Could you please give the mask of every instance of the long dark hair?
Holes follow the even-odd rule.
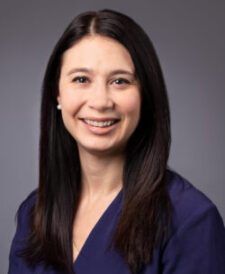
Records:
[[[39,185],[36,203],[31,216],[31,227],[27,246],[22,255],[31,266],[42,261],[58,270],[73,273],[72,266],[73,262],[71,241],[74,216],[77,208],[81,183],[81,170],[78,151],[76,142],[64,127],[60,111],[56,110],[60,71],[63,53],[84,36],[97,34],[109,37],[124,45],[129,52],[134,63],[136,74],[141,86],[141,114],[139,124],[128,142],[127,146],[123,177],[123,207],[111,245],[122,255],[131,272],[135,273],[151,260],[153,252],[168,230],[168,225],[170,214],[170,201],[166,188],[166,170],[170,145],[170,119],[167,94],[159,62],[151,41],[141,27],[126,15],[110,10],[103,10],[96,12],[87,12],[79,15],[69,25],[56,45],[50,58],[44,78],[42,90],[41,119],[39,179]]]

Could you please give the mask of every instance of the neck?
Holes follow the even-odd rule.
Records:
[[[82,196],[91,197],[94,199],[100,197],[110,195],[114,193],[119,191],[122,187],[122,181],[124,162],[124,155],[121,154],[119,155],[102,156],[90,154],[90,153],[79,151],[81,167],[82,188],[81,192]]]

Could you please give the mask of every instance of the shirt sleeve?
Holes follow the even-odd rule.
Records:
[[[163,274],[225,274],[225,228],[221,217],[218,212],[217,208],[215,206],[211,206],[200,213],[193,212],[177,230],[170,239],[164,249],[162,258],[163,264]]]

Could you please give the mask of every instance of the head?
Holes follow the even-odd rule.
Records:
[[[153,216],[149,220],[151,226],[146,226],[144,235],[149,234],[149,227],[153,230],[153,239],[157,238],[157,227],[152,225],[158,222],[154,219],[161,216],[163,221],[168,198],[164,188],[163,178],[165,174],[169,151],[170,141],[170,122],[167,95],[159,62],[151,42],[140,26],[127,16],[111,10],[103,10],[96,12],[87,12],[79,15],[69,25],[56,45],[48,64],[43,83],[42,92],[39,181],[38,201],[36,205],[33,223],[34,231],[30,238],[30,245],[27,251],[27,259],[32,261],[34,256],[37,260],[45,258],[50,264],[57,265],[67,270],[68,260],[72,261],[71,242],[72,226],[81,188],[81,171],[78,147],[74,137],[67,130],[64,123],[66,112],[57,110],[57,105],[62,99],[60,91],[60,79],[68,53],[75,49],[80,45],[85,45],[84,40],[89,43],[91,38],[96,37],[109,41],[104,48],[104,53],[107,52],[107,47],[113,44],[113,49],[120,49],[119,51],[127,62],[138,83],[132,91],[138,97],[136,109],[133,105],[137,118],[129,132],[125,150],[126,159],[124,167],[123,182],[124,216],[121,216],[122,223],[118,224],[118,231],[115,241],[126,258],[131,268],[136,269],[136,263],[128,258],[141,258],[142,247],[146,242],[145,236],[134,252],[129,248],[131,254],[123,249],[133,243],[136,227],[141,227],[147,222],[143,218],[148,215]],[[116,101],[115,97],[108,101],[107,107],[111,112],[112,108],[111,103]],[[110,113],[119,116],[114,118],[123,118],[124,111]],[[138,220],[133,216],[138,216],[140,205],[143,205],[142,209],[143,213]],[[126,105],[126,116],[130,111],[125,101],[120,98],[119,102]],[[98,109],[102,108],[101,103],[104,98],[98,96]],[[151,237],[147,244],[154,245]],[[65,99],[61,107],[65,107]],[[150,202],[152,206],[145,206]],[[123,234],[121,228],[125,229]],[[125,239],[127,244],[123,245]]]
[[[66,128],[71,135],[76,141],[79,151],[80,158],[87,153],[110,158],[114,156],[124,158],[124,154],[127,142],[135,130],[139,121],[140,113],[140,93],[138,80],[136,79],[134,65],[129,53],[124,46],[113,39],[97,34],[92,34],[82,38],[73,46],[64,53],[63,58],[59,82],[59,94],[57,99],[60,104],[63,121]]]
[[[133,151],[145,146],[145,142],[154,142],[153,139],[158,138],[162,131],[169,132],[169,112],[166,91],[159,63],[155,51],[151,42],[143,30],[130,18],[117,12],[108,10],[103,10],[96,12],[90,12],[82,13],[73,20],[67,28],[58,42],[50,58],[43,85],[42,112],[43,117],[42,121],[57,131],[62,131],[61,135],[69,141],[70,137],[65,131],[64,123],[62,121],[62,116],[56,107],[59,101],[59,85],[64,53],[79,43],[82,39],[97,35],[103,37],[112,39],[123,46],[128,52],[133,63],[135,76],[139,83],[140,98],[141,104],[140,109],[140,113],[136,129],[129,141]],[[70,141],[74,143],[73,137]]]

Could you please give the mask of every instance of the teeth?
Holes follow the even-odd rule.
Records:
[[[85,120],[84,118],[84,122],[90,125],[98,127],[105,127],[110,126],[115,123],[115,120],[107,121],[99,121]]]

